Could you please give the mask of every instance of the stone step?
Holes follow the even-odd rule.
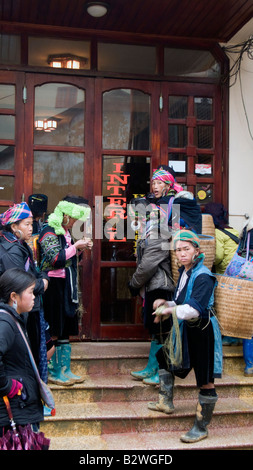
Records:
[[[63,403],[111,402],[123,402],[148,401],[156,400],[158,395],[158,387],[145,385],[142,381],[136,380],[129,375],[100,375],[96,374],[91,376],[86,376],[83,383],[67,387],[49,384],[54,396],[56,404]],[[253,377],[247,378],[240,373],[231,375],[223,375],[222,379],[216,379],[215,384],[219,398],[246,397],[252,395]],[[175,400],[186,399],[195,399],[196,395],[196,383],[193,370],[187,378],[183,380],[176,377],[175,381],[174,396]]]
[[[150,342],[137,342],[131,343],[127,342],[103,343],[92,342],[88,343],[72,343],[72,362],[71,367],[74,372],[79,375],[102,375],[129,374],[131,370],[140,370],[146,367],[149,354],[150,346]],[[242,372],[244,368],[244,363],[243,359],[242,346],[223,346],[223,355],[224,373],[228,374],[232,371]]]
[[[102,436],[77,436],[51,437],[50,450],[78,450],[82,451],[81,455],[86,457],[85,450],[91,457],[94,451],[116,450],[125,451],[126,459],[130,448],[133,455],[135,450],[141,455],[141,451],[153,451],[157,450],[161,451],[165,451],[167,456],[171,451],[184,450],[253,450],[253,426],[246,426],[242,428],[230,427],[224,433],[224,428],[213,428],[209,430],[209,435],[207,439],[191,444],[186,444],[180,441],[181,431],[167,431],[135,433],[127,433],[105,434]],[[99,453],[98,456],[103,456],[103,453]],[[123,455],[120,459],[124,459]]]
[[[156,412],[148,409],[146,401],[130,403],[120,402],[107,402],[67,404],[65,403],[57,405],[56,414],[54,417],[47,417],[40,427],[47,437],[54,436],[53,437],[83,435],[94,435],[98,436],[106,434],[111,434],[129,432],[141,433],[145,432],[183,431],[189,429],[192,425],[195,414],[197,395],[195,400],[175,400],[175,410],[170,416],[160,412]],[[223,428],[253,426],[253,402],[252,398],[239,399],[240,398],[220,398],[217,403],[214,411],[213,418],[209,427],[211,429],[218,426]]]
[[[193,371],[184,381],[176,377],[175,386],[174,403],[176,408],[173,414],[169,415],[147,409],[147,401],[156,401],[158,397],[158,387],[145,385],[142,381],[135,380],[130,374],[130,370],[140,370],[146,366],[150,347],[150,342],[132,342],[96,343],[72,343],[72,370],[79,375],[84,375],[85,381],[81,384],[76,384],[70,387],[50,385],[56,401],[56,416],[46,418],[40,427],[51,440],[51,450],[128,450],[149,450],[214,449],[253,449],[253,403],[252,394],[253,378],[243,377],[244,364],[241,346],[227,346],[223,348],[224,359],[223,364],[224,368],[223,377],[215,381],[217,393],[219,397],[209,429],[209,438],[195,444],[185,444],[180,442],[180,435],[192,427],[194,419],[198,392]]]

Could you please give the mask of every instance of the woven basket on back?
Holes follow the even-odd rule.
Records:
[[[198,236],[200,240],[200,251],[205,254],[204,265],[208,267],[211,271],[212,268],[215,256],[215,238],[211,236],[202,234],[198,235]],[[175,285],[177,281],[179,276],[178,267],[176,256],[174,250],[170,250],[171,256],[171,266],[172,276],[175,283]]]
[[[218,284],[215,290],[215,306],[216,314],[219,324],[221,335],[234,337],[238,338],[251,339],[253,335],[253,312],[252,308],[253,302],[253,281],[216,274]]]
[[[213,221],[213,217],[209,214],[202,214],[202,234],[209,235],[215,238],[215,226]]]

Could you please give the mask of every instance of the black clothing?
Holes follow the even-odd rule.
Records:
[[[209,301],[213,291],[215,282],[215,277],[201,272],[195,279],[190,297],[187,304],[199,311],[200,316],[192,321],[183,320],[182,327],[182,349],[183,359],[181,368],[176,368],[166,361],[164,353],[164,348],[160,349],[157,354],[157,359],[159,364],[159,368],[171,371],[177,376],[184,379],[189,373],[192,368],[194,370],[198,387],[214,382],[214,336],[213,327],[209,317],[213,315],[208,308]],[[174,297],[176,305],[182,305],[186,303],[185,300],[187,288],[192,272],[195,267],[191,268],[187,273],[188,279],[184,287],[176,299],[177,291],[184,268],[180,268],[180,275]]]
[[[9,399],[15,423],[18,425],[24,425],[39,422],[43,420],[43,407],[40,396],[38,384],[35,376],[26,345],[18,329],[14,319],[4,312],[0,312],[0,426],[9,426],[9,419],[5,405],[2,397],[6,395],[10,392],[12,385],[12,378],[22,383],[26,397],[23,397],[15,395],[13,398]],[[26,325],[27,314],[18,315],[15,310],[8,305],[0,303],[0,309],[9,312],[20,324],[26,335]]]
[[[10,232],[3,231],[0,237],[0,244],[3,249],[6,250],[5,263],[4,270],[0,274],[1,274],[6,270],[14,267],[22,269],[34,275],[36,279],[34,293],[35,296],[34,307],[29,313],[26,326],[31,345],[32,352],[37,366],[39,366],[40,346],[40,340],[41,336],[40,329],[40,319],[39,314],[41,306],[41,296],[44,292],[44,285],[43,278],[48,280],[48,276],[44,273],[38,272],[33,260],[33,255],[31,250],[27,243],[19,240]],[[8,263],[6,262],[8,257]]]

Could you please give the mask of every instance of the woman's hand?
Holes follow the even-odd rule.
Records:
[[[91,249],[93,245],[93,244],[92,240],[88,238],[84,238],[84,239],[79,240],[75,242],[74,246],[75,246],[77,250],[81,250],[81,251],[88,248],[88,249],[92,250]]]
[[[154,302],[153,307],[155,310],[152,315],[154,315],[155,316],[154,321],[154,323],[159,323],[161,318],[162,318],[163,321],[169,318],[170,315],[172,314],[174,307],[169,307],[167,301],[163,299],[158,299]]]

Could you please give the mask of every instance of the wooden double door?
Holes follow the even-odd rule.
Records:
[[[48,212],[52,211],[62,197],[70,193],[84,196],[92,209],[92,219],[90,223],[94,245],[92,253],[85,255],[81,265],[81,284],[83,304],[83,312],[80,322],[80,338],[85,339],[142,339],[145,335],[142,319],[142,304],[139,298],[132,298],[126,285],[135,268],[135,239],[127,233],[127,204],[135,195],[146,194],[150,189],[150,177],[154,168],[161,164],[169,164],[177,173],[177,181],[193,193],[201,204],[213,201],[227,203],[226,121],[220,85],[92,78],[18,72],[0,72],[0,204],[2,212],[14,201],[26,200],[31,193],[42,193],[48,195]],[[114,212],[109,208],[115,204],[121,221],[119,234],[112,222]]]

